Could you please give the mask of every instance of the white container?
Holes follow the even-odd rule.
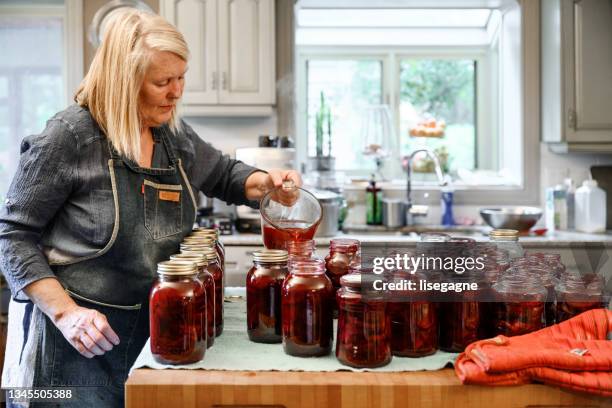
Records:
[[[589,233],[598,233],[605,232],[606,224],[606,194],[602,189],[598,187],[596,180],[585,180],[580,188],[577,189],[575,195],[575,225],[577,231]]]

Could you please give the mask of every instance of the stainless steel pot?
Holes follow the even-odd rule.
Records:
[[[323,209],[323,215],[315,236],[320,237],[336,236],[339,231],[339,220],[341,211],[346,204],[342,196],[342,195],[330,191],[322,190],[310,190],[320,202]]]

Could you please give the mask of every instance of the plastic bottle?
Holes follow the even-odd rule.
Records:
[[[575,195],[575,222],[577,231],[589,233],[596,233],[605,232],[606,224],[606,194],[602,189],[598,187],[596,180],[585,180],[580,188],[577,189]]]
[[[443,215],[442,214],[441,224],[444,226],[452,226],[456,225],[453,214],[453,210],[454,188],[449,184],[441,188],[441,203]]]
[[[575,228],[575,187],[573,179],[569,177],[565,178],[563,183],[565,188],[566,194],[567,221],[567,228],[571,230]]]

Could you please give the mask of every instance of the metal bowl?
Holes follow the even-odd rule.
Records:
[[[542,210],[537,207],[505,207],[501,208],[486,208],[480,210],[480,214],[486,223],[493,228],[498,229],[514,229],[522,232],[527,231],[536,224],[542,214]]]

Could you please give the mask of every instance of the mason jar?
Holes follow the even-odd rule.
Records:
[[[206,331],[201,328],[205,321],[205,311],[201,307],[206,304],[204,287],[197,277],[198,271],[195,263],[187,261],[165,261],[158,264],[157,269],[158,277],[151,290],[149,299],[150,311],[150,341],[151,353],[156,361],[163,364],[185,364],[194,363],[204,358],[206,347]]]
[[[286,353],[290,355],[305,357],[312,356],[321,356],[329,354],[331,350],[333,331],[332,305],[333,287],[331,282],[325,273],[325,265],[322,260],[315,260],[294,261],[290,266],[290,272],[282,285],[282,312],[283,346]]]
[[[288,273],[288,253],[283,250],[261,250],[253,253],[253,265],[248,272],[246,279],[247,301],[247,330],[249,338],[252,342],[269,343],[282,343],[282,325],[281,292],[283,283]]]

